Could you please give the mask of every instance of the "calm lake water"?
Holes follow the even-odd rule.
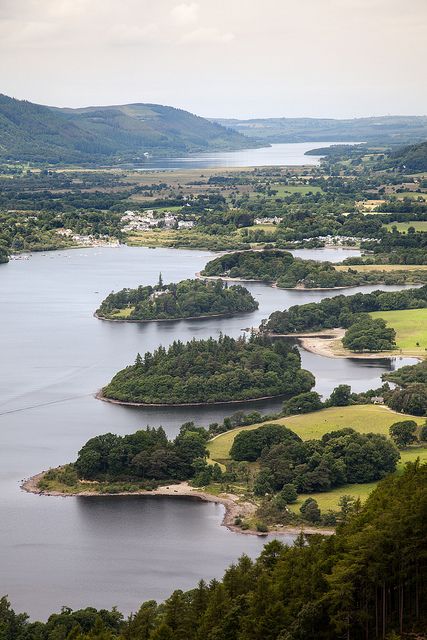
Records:
[[[53,498],[26,494],[19,489],[20,480],[44,469],[75,459],[77,451],[88,438],[104,432],[129,433],[147,425],[163,425],[170,436],[175,436],[181,423],[190,419],[205,425],[231,414],[236,408],[143,409],[121,407],[96,400],[93,395],[117,370],[133,361],[138,350],[142,353],[179,338],[217,336],[221,331],[237,337],[244,328],[256,326],[274,310],[332,295],[337,292],[282,291],[257,283],[246,283],[261,305],[257,312],[239,317],[141,325],[102,322],[93,317],[94,310],[111,290],[156,282],[161,270],[165,283],[191,277],[213,256],[209,252],[121,247],[117,249],[77,250],[34,255],[28,260],[19,260],[0,267],[0,349],[3,365],[0,369],[0,594],[8,593],[16,610],[25,610],[34,618],[43,618],[63,605],[75,608],[84,606],[109,607],[116,605],[126,613],[136,609],[144,599],[163,599],[175,588],[191,589],[200,578],[220,577],[225,567],[244,552],[253,557],[258,555],[266,539],[235,534],[219,526],[224,512],[222,506],[185,499],[161,498]],[[327,394],[339,383],[350,383],[355,391],[378,386],[382,372],[412,361],[405,359],[368,361],[328,359],[302,351],[303,366],[315,374],[319,393]],[[347,250],[307,250],[306,257],[339,261],[351,254]],[[278,409],[280,402],[250,404],[264,411]],[[367,287],[344,290],[346,294],[375,289]]]
[[[285,143],[273,144],[269,147],[265,147],[254,149],[247,149],[238,151],[202,153],[179,158],[148,158],[138,169],[145,170],[198,169],[209,168],[271,166],[287,165],[288,166],[315,165],[319,164],[321,156],[303,155],[310,150],[324,148],[339,144],[358,144],[353,142],[306,142],[304,143]]]

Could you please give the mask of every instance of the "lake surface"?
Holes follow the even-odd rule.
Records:
[[[133,361],[138,351],[142,353],[179,338],[218,336],[221,331],[237,337],[244,328],[256,326],[274,310],[338,294],[332,291],[281,291],[259,283],[245,283],[260,303],[259,311],[239,317],[141,325],[103,322],[92,317],[95,309],[109,291],[156,282],[161,271],[165,282],[193,277],[214,254],[208,252],[120,247],[35,254],[28,260],[18,260],[0,266],[0,351],[3,365],[0,370],[0,594],[8,593],[16,610],[25,610],[34,618],[43,618],[63,605],[75,608],[84,606],[109,607],[116,605],[127,614],[147,598],[162,599],[176,588],[190,589],[202,578],[221,577],[224,568],[244,552],[253,557],[258,555],[266,539],[235,534],[220,526],[224,507],[183,498],[53,498],[27,494],[19,490],[19,481],[39,471],[75,459],[78,449],[91,437],[108,431],[125,434],[147,425],[163,425],[170,436],[174,436],[183,422],[193,419],[203,425],[220,420],[244,405],[203,408],[157,409],[126,408],[98,401],[92,396],[119,369]],[[360,361],[327,359],[302,350],[303,366],[315,373],[319,392],[327,395],[338,383],[349,383],[357,391],[379,385],[382,372],[413,361],[406,359]],[[351,254],[348,250],[306,250],[305,257],[338,260]],[[249,404],[264,412],[279,409],[280,401]],[[343,290],[346,294],[378,288],[365,287]]]
[[[321,156],[303,155],[308,151],[328,147],[339,144],[359,144],[354,142],[306,142],[302,143],[283,143],[273,144],[269,147],[263,147],[255,149],[246,149],[237,151],[201,153],[179,158],[149,158],[141,165],[136,167],[141,170],[154,170],[194,169],[234,167],[278,166],[282,165],[295,166],[307,165],[311,166],[319,164]]]

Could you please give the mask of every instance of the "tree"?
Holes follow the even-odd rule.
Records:
[[[316,500],[312,498],[307,498],[301,506],[300,511],[303,518],[312,523],[316,523],[320,521],[321,517],[321,512],[319,508]]]
[[[420,434],[420,440],[424,442],[426,442],[427,440],[427,423],[421,427]]]
[[[323,406],[320,396],[317,392],[311,391],[305,393],[299,394],[288,400],[283,403],[283,412],[285,415],[300,414],[308,413],[314,411],[320,410]]]
[[[298,494],[297,493],[295,486],[292,484],[288,483],[283,486],[279,494],[286,504],[291,504],[295,502],[296,502]]]
[[[341,384],[336,387],[332,392],[331,395],[326,404],[329,406],[348,406],[351,402],[351,388],[349,385]]]
[[[399,412],[411,414],[417,416],[423,416],[427,415],[427,385],[422,383],[417,383],[415,384],[410,384],[404,388],[394,390],[390,396],[386,398],[386,404],[392,409]]]
[[[262,470],[257,474],[254,484],[254,494],[258,496],[263,496],[267,494],[272,493],[272,488],[270,476],[269,472],[266,470]]]
[[[416,435],[416,431],[417,425],[415,421],[411,420],[402,421],[394,423],[390,426],[389,431],[391,437],[395,443],[399,448],[404,448],[411,444],[417,440]]]

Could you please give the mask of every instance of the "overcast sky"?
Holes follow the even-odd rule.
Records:
[[[427,0],[199,0],[184,2],[173,0],[0,0],[0,92],[41,103],[62,106],[78,106],[135,102],[151,102],[177,106],[204,116],[231,117],[306,116],[347,117],[387,114],[427,114]]]

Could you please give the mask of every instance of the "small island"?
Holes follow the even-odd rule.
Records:
[[[167,349],[161,346],[152,353],[146,353],[143,357],[138,354],[134,363],[117,373],[97,396],[102,399],[125,404],[142,405],[192,405],[239,402],[283,396],[288,398],[311,389],[315,382],[313,374],[301,368],[301,359],[297,348],[282,340],[272,340],[264,336],[241,337],[236,339],[222,334],[218,339],[192,340],[186,343],[177,340]]]
[[[266,249],[259,251],[251,250],[225,254],[209,261],[200,274],[204,277],[268,282],[280,288],[291,289],[326,289],[343,288],[368,284],[386,284],[426,283],[426,275],[421,272],[401,271],[397,273],[388,273],[376,270],[358,271],[348,266],[336,266],[329,262],[302,259],[294,257],[290,252],[277,249]]]
[[[140,286],[134,289],[126,288],[118,292],[109,294],[103,301],[95,313],[96,317],[105,320],[128,322],[143,322],[201,318],[201,317],[226,316],[252,312],[258,308],[258,303],[246,288],[240,285],[229,286],[220,280],[213,282],[196,279],[189,279],[176,283],[164,284],[160,275],[158,284],[154,286]]]

